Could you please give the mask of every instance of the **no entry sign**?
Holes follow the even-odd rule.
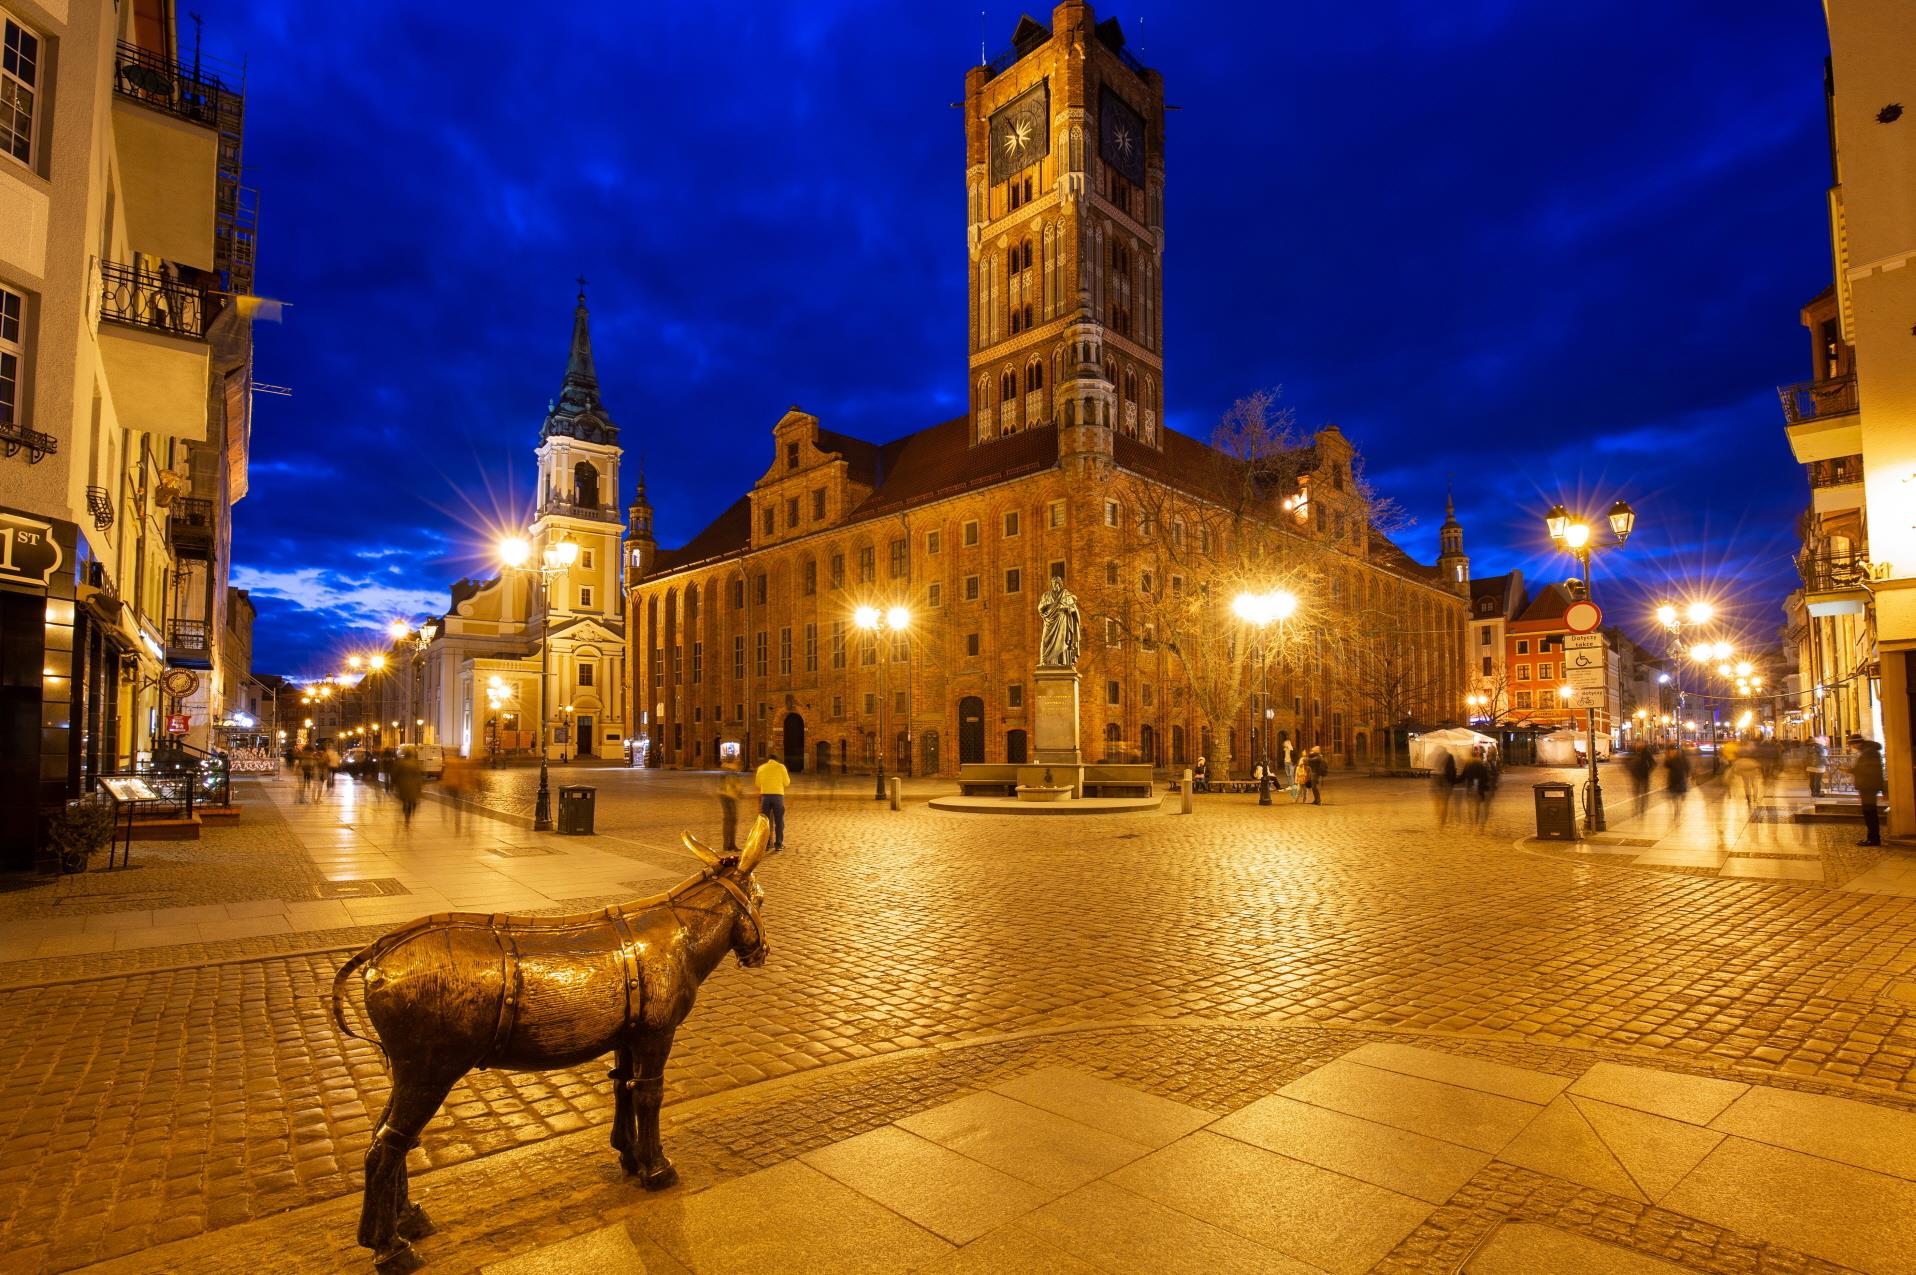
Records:
[[[1573,633],[1587,633],[1595,630],[1601,623],[1602,613],[1599,607],[1592,602],[1585,600],[1576,602],[1567,608],[1564,616],[1566,627]]]

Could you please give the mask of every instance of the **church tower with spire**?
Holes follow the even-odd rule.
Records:
[[[550,647],[549,738],[564,726],[574,755],[617,752],[624,737],[624,639],[622,545],[624,522],[618,503],[622,451],[617,428],[602,403],[591,344],[584,281],[580,280],[569,353],[559,396],[549,406],[537,443],[538,501],[530,535],[533,563],[542,562],[547,549],[566,543],[576,546],[570,565],[532,598],[529,624]]]
[[[1447,489],[1445,518],[1440,528],[1440,554],[1437,563],[1446,585],[1459,592],[1467,595],[1469,590],[1469,559],[1463,548],[1463,529],[1455,515],[1453,494]]]

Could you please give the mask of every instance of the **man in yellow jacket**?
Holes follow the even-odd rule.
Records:
[[[770,755],[755,771],[755,783],[759,792],[759,813],[770,820],[773,833],[772,851],[782,851],[785,819],[785,795],[790,783],[790,773],[776,755]]]

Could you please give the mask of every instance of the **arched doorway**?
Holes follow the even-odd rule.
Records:
[[[921,734],[921,749],[923,773],[927,775],[938,775],[940,759],[939,752],[939,737],[936,729],[928,729]]]
[[[790,712],[785,716],[783,726],[783,759],[788,770],[794,773],[801,772],[805,765],[805,733],[803,719],[798,712]]]
[[[1012,729],[1007,732],[1006,741],[1006,762],[1013,764],[1023,764],[1027,762],[1027,732],[1022,729]]]
[[[961,764],[975,764],[984,762],[984,705],[982,699],[976,696],[968,696],[961,699],[958,706],[959,730],[959,760]]]
[[[1139,745],[1140,759],[1144,762],[1155,766],[1157,761],[1155,749],[1156,741],[1154,728],[1148,724],[1140,725]]]

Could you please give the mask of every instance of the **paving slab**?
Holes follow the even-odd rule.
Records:
[[[952,1243],[964,1245],[1055,1198],[1061,1192],[1035,1186],[895,1126],[888,1126],[804,1155],[802,1161]]]
[[[1486,1152],[1497,1152],[1542,1109],[1539,1105],[1341,1060],[1315,1070],[1278,1091],[1282,1096]]]
[[[1619,1160],[1571,1100],[1562,1096],[1549,1104],[1536,1118],[1500,1151],[1497,1158],[1532,1170],[1629,1199],[1648,1201]]]
[[[1709,1123],[1749,1088],[1748,1084],[1640,1067],[1601,1062],[1594,1065],[1571,1085],[1569,1092],[1574,1096],[1586,1097],[1701,1125]]]
[[[1388,1043],[1368,1043],[1343,1056],[1347,1061],[1538,1104],[1549,1102],[1571,1083],[1564,1077],[1424,1048]]]
[[[1446,1201],[1492,1158],[1487,1152],[1439,1140],[1273,1094],[1215,1122],[1210,1131],[1434,1204]]]
[[[1162,1146],[1213,1121],[1214,1114],[1067,1068],[1051,1066],[992,1086],[994,1092],[1149,1147]]]
[[[1722,1135],[1689,1123],[1572,1095],[1571,1102],[1636,1185],[1651,1202],[1658,1202],[1720,1143]]]
[[[980,1092],[897,1122],[901,1128],[1025,1182],[1056,1191],[1070,1191],[1148,1153],[1152,1148],[994,1093]]]
[[[1468,1260],[1462,1275],[1684,1275],[1692,1269],[1581,1234],[1531,1222],[1504,1222]]]
[[[1017,1227],[1096,1270],[1134,1275],[1322,1275],[1318,1270],[1237,1233],[1108,1182],[1096,1182],[1080,1188],[1018,1222]]]

